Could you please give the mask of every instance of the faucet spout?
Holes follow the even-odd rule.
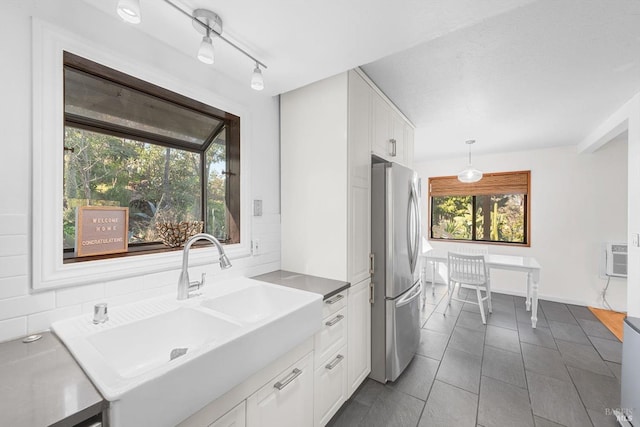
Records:
[[[226,269],[232,266],[226,254],[223,247],[217,239],[213,235],[205,233],[200,233],[191,237],[186,243],[183,250],[183,256],[181,274],[178,283],[178,291],[177,300],[186,300],[189,296],[189,289],[191,285],[190,283],[188,269],[188,259],[191,246],[198,240],[206,240],[214,244],[218,250],[219,254],[219,264],[221,269]],[[200,287],[203,282],[198,282],[194,285]]]

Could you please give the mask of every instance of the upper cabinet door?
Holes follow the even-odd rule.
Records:
[[[394,156],[394,149],[392,141],[392,121],[391,123],[392,112],[391,108],[387,102],[381,97],[376,92],[373,96],[373,126],[372,153],[384,159],[393,161],[396,156]],[[396,151],[397,154],[397,146]]]
[[[398,115],[394,110],[390,110],[392,128],[391,145],[392,161],[401,164],[406,165],[406,154],[405,128],[407,125],[404,119]]]
[[[404,154],[405,159],[404,164],[410,168],[413,168],[414,150],[414,129],[410,124],[405,124],[404,128],[405,138],[404,136],[405,146]]]

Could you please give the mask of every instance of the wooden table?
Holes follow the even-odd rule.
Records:
[[[538,291],[541,267],[535,258],[530,257],[490,254],[484,254],[485,259],[485,263],[489,270],[494,269],[507,270],[523,272],[527,274],[526,309],[532,313],[531,320],[533,328],[536,328],[537,321]],[[448,258],[447,252],[432,250],[419,255],[427,264],[431,262],[432,268],[432,293],[434,291],[436,272],[436,264],[441,263],[448,264]]]

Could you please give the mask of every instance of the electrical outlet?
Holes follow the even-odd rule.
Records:
[[[260,250],[260,247],[259,240],[255,239],[256,240],[252,240],[252,253],[254,256],[259,254]]]
[[[253,200],[253,215],[256,216],[262,216],[262,200]]]
[[[632,246],[636,247],[640,247],[640,235],[636,233],[633,233],[632,236]]]

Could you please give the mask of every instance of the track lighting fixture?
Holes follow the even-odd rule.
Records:
[[[191,19],[193,26],[203,37],[198,50],[197,56],[199,60],[206,64],[214,64],[214,47],[212,42],[212,38],[217,38],[223,41],[252,60],[255,64],[251,79],[251,88],[258,91],[264,89],[264,81],[262,73],[262,69],[267,69],[266,65],[258,60],[242,48],[222,35],[222,19],[214,12],[204,9],[197,9],[190,13],[169,0],[163,0],[165,2],[183,15]],[[127,22],[136,24],[140,22],[140,5],[139,0],[118,0],[117,12],[120,17]]]

